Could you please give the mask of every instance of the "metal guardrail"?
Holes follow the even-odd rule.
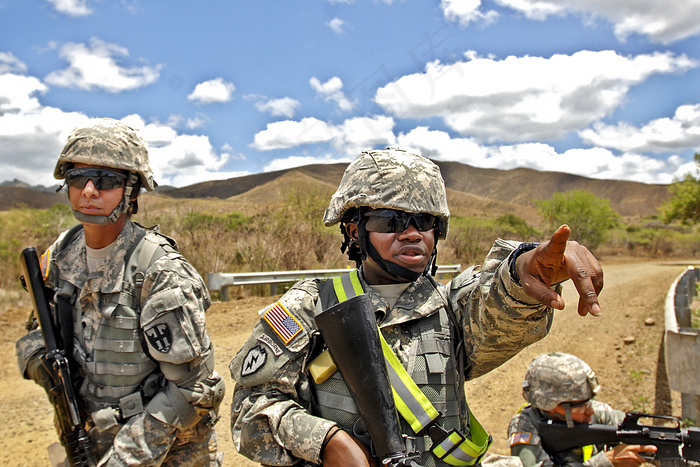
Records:
[[[238,273],[207,273],[207,286],[210,291],[220,291],[220,296],[222,301],[227,301],[229,297],[228,288],[232,286],[247,285],[270,284],[271,288],[271,296],[276,294],[276,285],[282,283],[291,283],[296,282],[302,279],[331,278],[338,276],[348,271],[348,269],[319,269],[315,270],[282,271],[262,272]],[[453,265],[438,265],[436,276],[440,278],[444,275],[449,274],[453,276],[461,272],[461,264]]]
[[[700,278],[700,269],[690,266],[676,278],[670,288],[665,301],[665,311],[664,357],[670,389],[681,392],[682,412],[682,418],[700,422],[700,329],[692,327],[691,304],[696,293],[696,283]]]

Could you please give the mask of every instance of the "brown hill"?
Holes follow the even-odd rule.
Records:
[[[475,215],[498,206],[498,211],[518,212],[527,207],[524,218],[528,218],[535,206],[535,200],[551,198],[553,193],[579,189],[589,191],[600,197],[610,199],[611,206],[625,218],[639,218],[657,214],[659,208],[668,197],[667,185],[657,185],[626,181],[593,179],[559,172],[545,172],[523,168],[508,170],[478,168],[457,162],[436,161],[441,169],[447,188],[455,192],[452,197],[460,198],[455,193],[460,193],[471,200],[460,203],[470,213],[463,213],[461,209],[454,211],[462,215]],[[168,191],[169,196],[180,198],[197,198],[214,197],[224,199],[244,194],[254,189],[266,194],[262,199],[272,202],[289,180],[302,176],[315,179],[334,187],[338,185],[347,164],[317,164],[285,170],[251,175],[224,180],[206,182]],[[281,182],[280,177],[292,174],[291,179],[285,178]],[[493,204],[494,200],[501,204]]]
[[[330,197],[337,187],[337,183],[332,183],[322,180],[324,174],[317,173],[317,177],[311,175],[305,170],[293,169],[287,172],[282,172],[275,179],[227,199],[235,204],[237,210],[248,213],[255,213],[286,201],[288,197],[300,197],[310,194],[326,202]]]
[[[15,208],[25,207],[41,209],[45,208],[49,208],[56,204],[67,204],[67,198],[65,193],[55,193],[39,191],[29,188],[14,186],[0,186],[0,211],[9,210]]]
[[[559,172],[545,172],[524,168],[518,168],[510,170],[486,169],[478,168],[455,162],[437,162],[441,169],[446,186],[455,190],[479,195],[488,198],[523,205],[534,206],[534,200],[549,199],[554,193],[578,189],[589,191],[602,198],[607,198],[618,213],[625,217],[654,215],[663,202],[668,198],[667,185],[654,185],[628,181],[595,179]]]
[[[668,197],[667,185],[656,185],[625,181],[593,179],[559,172],[545,172],[523,168],[508,170],[478,168],[457,162],[437,161],[444,177],[450,199],[450,205],[454,213],[465,216],[516,213],[530,223],[536,217],[535,200],[550,199],[553,193],[579,189],[589,191],[600,197],[609,199],[613,208],[626,219],[632,220],[657,214],[659,208]],[[311,165],[284,170],[250,175],[223,180],[214,180],[160,192],[165,196],[174,198],[201,199],[212,198],[229,199],[256,210],[267,204],[276,204],[282,201],[287,192],[297,186],[320,194],[333,191],[338,184],[347,165],[343,163]],[[65,203],[65,195],[41,192],[19,187],[0,187],[0,211],[20,206],[49,207],[58,202]]]
[[[343,163],[336,164],[318,164],[283,170],[250,175],[222,180],[217,180],[199,183],[185,187],[168,190],[167,195],[176,198],[199,198],[214,197],[222,199],[227,199],[272,182],[291,172],[305,175],[326,183],[330,183],[337,186],[347,165]]]

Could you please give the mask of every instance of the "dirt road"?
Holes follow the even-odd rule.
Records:
[[[638,409],[653,412],[655,408],[657,359],[663,334],[663,305],[669,286],[689,263],[638,262],[602,261],[605,272],[605,287],[601,299],[604,315],[598,318],[579,317],[576,312],[576,301],[573,288],[567,285],[564,294],[568,308],[557,313],[551,333],[540,342],[526,349],[501,367],[478,379],[467,383],[467,397],[474,413],[494,438],[493,453],[507,454],[506,431],[509,420],[522,404],[521,383],[526,366],[537,355],[543,352],[555,350],[576,354],[588,362],[597,374],[603,386],[598,398],[622,410]],[[36,385],[19,377],[15,360],[14,343],[23,333],[23,324],[29,309],[13,309],[0,312],[0,323],[5,331],[0,338],[2,353],[5,357],[0,366],[0,466],[48,466],[46,447],[56,440],[52,424],[52,410],[41,389]],[[208,314],[208,326],[216,347],[217,369],[227,380],[227,394],[222,406],[222,419],[217,426],[220,446],[225,455],[225,466],[245,467],[257,465],[237,455],[230,438],[229,410],[233,385],[227,366],[250,332],[257,318],[257,311],[276,297],[259,297],[228,302],[216,302]],[[680,414],[679,394],[672,394],[671,401],[674,416]],[[624,343],[627,337],[634,338],[634,342]],[[644,324],[649,317],[655,324]]]

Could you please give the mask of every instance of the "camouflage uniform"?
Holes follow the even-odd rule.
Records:
[[[556,454],[556,461],[543,449],[538,433],[537,424],[540,419],[546,417],[542,411],[527,403],[512,419],[509,425],[508,432],[511,448],[518,446],[526,446],[536,460],[538,467],[567,466],[608,467],[612,465],[603,451],[597,446],[593,446],[592,456],[584,462],[583,455],[583,450],[579,448]],[[594,413],[591,423],[618,426],[624,419],[624,412],[615,410],[607,404],[592,400]],[[518,444],[512,444],[515,440]],[[530,464],[524,467],[532,467]]]
[[[88,271],[85,238],[83,231],[60,236],[42,259],[46,261],[46,286],[51,289],[72,290],[75,301],[71,306],[74,334],[73,356],[77,366],[76,385],[82,419],[85,423],[99,465],[171,465],[186,466],[219,465],[222,459],[217,453],[214,425],[224,390],[223,380],[214,370],[213,346],[205,328],[205,312],[211,303],[205,284],[195,269],[178,253],[173,241],[158,233],[127,220],[107,256],[96,271]],[[21,374],[43,385],[46,381],[38,361],[45,351],[40,329],[34,329],[17,342],[16,350]],[[122,129],[122,124],[111,121],[98,121],[94,132],[87,138],[68,138],[74,150],[83,142],[92,146],[105,127]],[[153,180],[146,179],[145,186],[153,188]],[[97,164],[88,158],[87,163]]]
[[[573,402],[591,401],[594,412],[590,423],[617,426],[623,421],[625,414],[605,404],[592,399],[601,387],[591,369],[583,360],[573,355],[559,352],[551,352],[537,356],[528,366],[523,383],[523,394],[528,403],[512,419],[509,425],[508,432],[512,454],[521,456],[526,467],[539,466],[565,466],[610,467],[611,463],[599,446],[590,446],[589,458],[584,459],[584,449],[578,448],[551,455],[544,450],[538,432],[538,421],[549,418],[546,411],[551,411],[562,403],[567,414],[567,421],[572,424],[571,407],[567,404]]]
[[[518,243],[497,240],[482,267],[471,267],[446,285],[436,284],[423,274],[412,281],[392,309],[381,295],[366,282],[360,266],[359,279],[373,306],[381,331],[401,363],[438,410],[443,410],[445,428],[457,428],[468,434],[468,410],[464,394],[464,380],[477,377],[500,365],[526,346],[545,336],[551,324],[552,310],[526,295],[520,286],[510,276],[509,262]],[[320,464],[322,443],[329,430],[336,425],[351,432],[359,415],[352,418],[346,417],[353,409],[339,372],[325,382],[317,385],[307,372],[307,365],[314,356],[318,332],[313,317],[323,309],[319,294],[324,282],[320,280],[304,280],[296,284],[275,304],[260,311],[262,317],[246,343],[230,363],[231,377],[237,382],[231,409],[231,430],[236,449],[248,458],[266,465],[305,465]],[[443,183],[436,166],[408,154],[406,164],[419,175],[417,183],[406,187],[405,175],[384,158],[383,151],[372,151],[369,157],[364,153],[354,167],[360,166],[361,180],[374,180],[391,192],[389,201],[376,200],[361,190],[349,189],[351,202],[332,199],[331,204],[395,208],[413,212],[430,212],[446,219],[449,215],[443,185],[441,197],[425,187],[437,179]],[[402,420],[402,431],[413,444],[407,451],[421,451],[421,466],[447,465],[436,460],[428,450],[430,441],[419,439]],[[454,345],[456,330],[447,317],[447,309],[454,312],[458,325],[465,334],[466,350],[463,368],[458,368]],[[435,211],[426,210],[419,201],[434,196]],[[342,215],[326,212],[326,225],[336,223]],[[337,404],[332,403],[333,394],[322,385],[335,384]],[[266,318],[273,312],[283,319],[283,323]],[[446,222],[436,235],[443,239],[447,229]],[[330,394],[330,402],[319,397],[323,393]],[[375,166],[382,166],[378,176]]]

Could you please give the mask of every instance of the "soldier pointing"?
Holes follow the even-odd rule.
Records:
[[[260,311],[261,318],[244,346],[230,363],[231,375],[237,383],[231,407],[231,427],[234,444],[241,454],[265,465],[293,465],[356,466],[377,465],[365,422],[372,414],[361,414],[340,372],[334,370],[333,359],[325,358],[327,347],[315,324],[316,315],[353,295],[366,294],[386,348],[387,368],[404,383],[401,390],[392,374],[391,385],[400,395],[400,424],[406,452],[416,453],[420,466],[478,465],[491,441],[468,407],[464,391],[465,381],[487,373],[548,333],[555,309],[565,308],[557,285],[571,277],[580,295],[579,315],[602,313],[597,298],[604,282],[600,264],[586,248],[568,240],[569,228],[563,225],[548,242],[537,244],[497,240],[481,267],[469,267],[446,286],[434,280],[438,242],[448,235],[449,216],[445,187],[439,168],[427,158],[398,149],[365,151],[349,165],[323,219],[327,226],[339,224],[343,235],[342,249],[358,268],[334,280],[302,280],[290,289],[278,302]]]

